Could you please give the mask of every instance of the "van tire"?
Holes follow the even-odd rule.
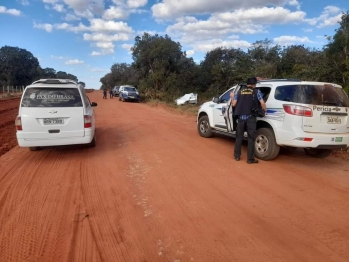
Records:
[[[328,156],[332,153],[332,150],[330,149],[326,149],[310,148],[304,148],[305,154],[311,157],[316,158],[324,158]]]
[[[275,159],[278,155],[280,151],[280,147],[276,142],[275,136],[273,130],[269,128],[261,128],[256,131],[255,147],[255,156],[258,158],[266,161]]]
[[[29,147],[29,150],[32,151],[37,151],[41,148],[37,147]]]
[[[88,147],[92,147],[91,148],[96,146],[96,138],[95,140],[96,135],[95,134],[92,140],[88,145]]]
[[[199,118],[197,129],[198,127],[198,131],[201,137],[209,138],[213,136],[213,132],[211,127],[209,123],[209,119],[206,115]]]

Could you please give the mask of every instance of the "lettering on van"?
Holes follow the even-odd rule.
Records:
[[[60,95],[56,94],[40,95],[42,94],[37,95],[34,93],[33,92],[30,96],[31,99],[45,100],[49,100],[53,99],[58,100],[75,100],[75,99],[74,95]]]

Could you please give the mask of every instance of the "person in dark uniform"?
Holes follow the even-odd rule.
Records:
[[[113,98],[113,91],[114,90],[110,89],[109,94],[110,94],[110,98]]]
[[[252,113],[252,109],[255,108],[256,102],[253,97],[257,97],[263,110],[266,111],[266,105],[263,99],[262,93],[258,90],[254,89],[257,83],[257,78],[253,77],[247,79],[247,84],[246,88],[240,90],[235,94],[233,91],[230,95],[232,98],[232,105],[234,108],[234,114],[238,120],[236,132],[236,141],[234,149],[234,157],[236,161],[239,161],[241,156],[241,147],[244,134],[245,130],[247,131],[248,137],[247,163],[250,164],[258,163],[258,160],[255,159],[255,148],[254,146],[256,130],[256,117]]]
[[[105,88],[103,91],[103,99],[107,99],[107,91]]]

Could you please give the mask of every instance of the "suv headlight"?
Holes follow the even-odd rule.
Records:
[[[139,95],[139,93],[140,92],[136,91],[136,95]]]

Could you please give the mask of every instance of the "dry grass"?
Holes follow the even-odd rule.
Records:
[[[196,116],[200,105],[196,105],[192,104],[183,105],[179,106],[173,103],[173,104],[160,101],[156,100],[150,100],[145,102],[145,104],[149,105],[151,107],[163,108],[164,109],[170,111],[174,113],[185,115]]]

